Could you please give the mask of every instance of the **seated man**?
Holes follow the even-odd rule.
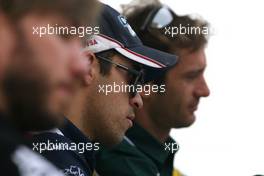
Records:
[[[64,114],[67,118],[66,123],[62,128],[39,134],[34,137],[34,143],[49,143],[56,147],[46,150],[40,151],[44,156],[51,160],[68,175],[73,175],[77,173],[85,176],[92,175],[95,165],[95,151],[100,150],[102,146],[111,147],[121,142],[127,129],[132,126],[135,115],[135,110],[141,108],[143,105],[141,97],[138,92],[143,83],[147,80],[153,80],[156,74],[176,64],[177,59],[175,55],[169,54],[144,46],[140,40],[122,15],[112,8],[103,4],[102,13],[99,19],[100,34],[91,36],[87,41],[83,52],[88,62],[92,67],[85,75],[79,85],[80,89],[76,95],[72,100],[72,107]]]
[[[149,96],[142,94],[144,107],[136,111],[135,125],[127,131],[125,138],[121,144],[110,150],[105,150],[98,155],[97,160],[97,172],[102,176],[113,176],[117,175],[128,176],[176,176],[182,174],[173,167],[174,155],[178,149],[178,145],[174,139],[169,135],[172,128],[189,127],[195,120],[195,116],[194,112],[197,110],[200,98],[209,96],[209,91],[203,74],[206,67],[206,62],[204,48],[207,42],[207,37],[202,33],[198,34],[180,34],[173,37],[165,33],[165,28],[169,28],[182,26],[184,27],[193,26],[200,29],[207,27],[205,22],[197,19],[192,19],[188,16],[177,16],[169,7],[158,4],[149,5],[142,7],[143,4],[132,4],[131,8],[127,8],[125,12],[130,12],[127,15],[128,20],[139,36],[142,40],[144,44],[170,53],[179,55],[179,62],[175,67],[161,75],[158,80],[153,81],[153,84],[165,84],[166,90],[164,93],[158,93],[152,92]]]

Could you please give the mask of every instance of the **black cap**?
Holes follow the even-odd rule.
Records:
[[[111,49],[115,49],[119,53],[129,59],[138,63],[142,64],[146,71],[145,80],[148,81],[155,79],[159,72],[166,70],[176,64],[179,58],[175,55],[160,51],[143,45],[143,44],[134,31],[128,23],[125,17],[111,7],[107,5],[103,5],[102,13],[99,19],[100,34],[93,35],[88,38],[86,48],[91,51],[95,53],[106,51]]]

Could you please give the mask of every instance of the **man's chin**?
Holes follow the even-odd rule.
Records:
[[[48,103],[47,109],[48,107],[48,111],[52,113],[54,117],[58,116],[60,116],[56,114],[60,114],[67,113],[67,112],[69,109],[71,104],[72,98],[73,97],[69,98],[68,97],[66,98],[58,99],[60,98],[54,99],[56,98],[52,99],[49,99],[47,105]],[[60,120],[59,118],[58,120]]]
[[[109,138],[106,140],[101,141],[99,140],[102,145],[107,148],[110,149],[114,148],[115,146],[121,143],[124,137],[125,136],[121,136],[121,135],[117,137],[118,136],[116,136]]]
[[[193,114],[189,114],[191,115],[185,116],[185,118],[181,120],[178,124],[175,125],[175,128],[183,128],[191,126],[195,121],[196,120],[196,116]]]
[[[189,116],[186,121],[186,127],[188,127],[192,125],[196,120],[196,117],[194,113],[193,113],[190,115]]]

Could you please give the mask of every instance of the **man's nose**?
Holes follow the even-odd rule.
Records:
[[[140,95],[138,94],[140,93],[136,93],[136,95],[134,97],[130,98],[129,102],[132,107],[136,109],[139,109],[143,107],[143,101]]]
[[[208,97],[210,95],[210,91],[206,82],[204,78],[203,78],[198,86],[195,91],[196,97]]]

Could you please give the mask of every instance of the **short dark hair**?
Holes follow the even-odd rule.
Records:
[[[107,62],[103,61],[102,59],[98,59],[100,70],[100,72],[103,76],[108,75],[109,75],[110,71],[112,67],[112,65]],[[96,55],[99,55],[106,58],[110,60],[112,60],[112,56],[113,57],[118,53],[114,50],[113,49],[109,50],[97,53]]]
[[[141,31],[141,27],[145,21],[150,12],[162,6],[159,4],[151,4],[144,7],[140,7],[134,6],[133,11],[131,9],[127,9],[124,13],[129,23],[135,31],[144,44],[151,47],[161,50],[165,52],[171,52],[175,50],[184,49],[190,49],[190,51],[195,51],[201,48],[207,43],[208,39],[208,35],[203,33],[187,34],[189,33],[183,34],[178,34],[177,37],[173,37],[164,34],[164,29],[157,29],[155,37],[147,31]],[[173,21],[166,27],[173,27],[181,25],[185,27],[192,26],[202,28],[210,26],[206,21],[197,18],[195,19],[187,15],[181,16],[174,13]],[[129,13],[125,12],[129,10]]]
[[[99,3],[95,0],[0,0],[0,11],[6,15],[9,18],[15,21],[22,18],[26,15],[30,13],[34,13],[42,15],[52,14],[57,15],[63,17],[71,23],[76,26],[81,25],[90,25],[94,23],[93,18],[94,20],[98,8],[97,8]]]
[[[175,38],[164,34],[164,29],[155,29],[155,36],[147,30],[142,30],[141,28],[149,14],[154,10],[163,6],[158,2],[156,2],[148,5],[142,6],[142,4],[134,5],[130,8],[123,5],[124,12],[122,13],[126,16],[129,23],[135,31],[144,44],[150,47],[161,50],[165,52],[171,53],[178,52],[182,49],[187,49],[191,52],[195,52],[206,45],[208,41],[208,35],[203,33],[195,34],[178,34]],[[181,25],[186,27],[191,26],[202,28],[207,27],[208,29],[209,24],[205,21],[201,19],[194,19],[187,15],[181,16],[174,13],[173,21],[166,27],[172,27]],[[161,74],[159,78],[154,83],[160,84],[165,82],[166,74],[168,72],[164,72],[164,74]]]

